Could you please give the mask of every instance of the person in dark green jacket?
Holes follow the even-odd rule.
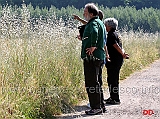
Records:
[[[85,26],[88,22],[81,18],[77,15],[73,15],[74,19],[79,21],[85,25],[83,25],[78,27],[80,35],[77,36],[78,39],[81,40],[83,35],[82,32],[83,34],[83,28],[84,30]],[[98,80],[100,85],[102,88],[103,83],[102,78],[102,73],[103,65],[104,65],[106,61],[104,59],[104,61],[100,66],[98,77]],[[105,112],[106,110],[105,106],[104,101],[103,91],[101,87],[101,102],[102,111]],[[106,29],[105,31],[104,46],[105,51],[106,55],[106,57],[107,61],[109,57],[108,52],[106,45],[105,45],[107,41],[106,36]],[[98,10],[98,16],[101,21],[102,21],[103,17],[104,16],[102,11],[100,10]],[[88,103],[87,106],[90,107],[90,103]]]
[[[89,115],[93,115],[97,114],[102,113],[102,109],[103,107],[101,104],[101,88],[100,84],[98,80],[98,76],[99,70],[101,65],[104,60],[105,56],[104,44],[105,30],[103,22],[97,17],[98,13],[98,9],[93,3],[89,3],[85,5],[84,12],[83,16],[87,22],[86,26],[85,27],[82,39],[81,57],[83,60],[84,69],[85,83],[86,91],[87,91],[90,104],[91,110],[86,110],[85,113]]]
[[[86,24],[82,39],[82,46],[81,57],[82,59],[86,59],[95,58],[100,60],[104,60],[105,56],[104,47],[104,26],[102,21],[96,16],[89,20],[90,21]],[[87,49],[87,53],[86,51]]]
[[[109,61],[109,57],[108,52],[106,45],[105,45],[107,41],[106,36],[106,30],[105,30],[104,45],[104,47],[106,55],[106,59],[104,59],[104,61],[101,65],[99,70],[98,79],[99,82],[101,87],[102,87],[102,84],[103,86],[102,75],[102,70],[104,65],[107,59],[107,61]],[[80,34],[76,37],[79,38],[80,41],[81,39],[83,35],[84,34],[82,34],[85,27],[85,26],[88,22],[81,18],[77,15],[73,15],[74,19],[79,21],[85,25],[83,25],[78,27],[79,31]],[[106,110],[104,102],[104,99],[103,92],[102,88],[101,89],[101,107],[103,107],[102,110],[104,113]],[[104,13],[103,15],[103,13],[100,9],[98,12],[98,16],[101,21],[103,20]],[[88,103],[87,106],[90,107],[90,103]]]

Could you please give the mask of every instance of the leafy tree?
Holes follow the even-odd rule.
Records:
[[[156,9],[152,7],[149,8],[145,7],[141,9],[137,9],[135,6],[129,7],[131,6],[124,6],[114,7],[110,8],[103,5],[99,5],[98,8],[101,9],[104,13],[104,18],[111,17],[115,17],[119,22],[119,29],[127,28],[129,30],[133,30],[142,29],[145,31],[150,32],[154,32],[159,31],[160,27],[160,9]],[[66,22],[65,25],[72,19],[73,19],[72,15],[75,14],[80,15],[78,16],[83,17],[83,8],[81,9],[77,9],[77,8],[73,6],[69,6],[58,8],[52,4],[51,7],[42,7],[38,6],[34,7],[35,6],[31,5],[35,3],[31,3],[27,5],[28,10],[29,8],[30,17],[33,18],[46,18],[46,21],[48,17],[50,21],[51,20],[57,20],[62,19]],[[11,12],[17,12],[14,14],[21,14],[22,8],[22,6],[18,6],[16,5],[11,7],[13,8]],[[0,15],[3,14],[3,8],[6,8],[6,6],[0,6]],[[127,1],[130,5],[133,1],[134,2],[133,0]],[[40,0],[39,4],[41,4],[43,0]],[[73,0],[69,2],[76,2]],[[34,0],[34,2],[37,2],[37,0]],[[76,20],[75,23],[77,23]],[[49,0],[47,1],[50,2]],[[79,2],[78,0],[76,1]],[[95,1],[97,0],[93,0]]]
[[[125,6],[134,6],[138,9],[144,8],[145,7],[149,8],[150,7],[157,8],[159,9],[160,7],[159,0],[106,0],[108,1],[104,0],[6,0],[8,1],[4,0],[0,0],[0,4],[3,5],[9,4],[10,5],[16,5],[20,6],[23,2],[27,4],[30,4],[31,3],[34,7],[39,6],[41,8],[47,7],[50,8],[52,4],[53,5],[60,9],[60,8],[65,7],[74,5],[73,6],[79,9],[83,7],[84,7],[85,4],[89,2],[93,2],[98,4],[101,5],[106,6],[110,8],[112,7]]]

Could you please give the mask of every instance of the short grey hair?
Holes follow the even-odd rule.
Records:
[[[118,24],[118,20],[117,20],[114,18],[107,18],[104,20],[104,24],[109,26],[114,29],[117,30]]]

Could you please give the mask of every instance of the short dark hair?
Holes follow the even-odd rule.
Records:
[[[97,7],[96,7],[94,3],[89,3],[85,5],[85,8],[87,8],[89,13],[93,13],[93,16],[97,16],[98,15],[98,11],[99,11]]]
[[[99,19],[102,20],[104,16],[103,12],[100,10],[98,12]]]

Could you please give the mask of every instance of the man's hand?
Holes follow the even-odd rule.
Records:
[[[129,54],[125,53],[124,52],[123,58],[125,59],[129,59]]]
[[[94,51],[96,48],[97,47],[91,47],[86,49],[86,53],[89,55],[92,55]]]
[[[82,41],[82,39],[80,35],[77,35],[76,39],[77,38]]]
[[[74,19],[79,21],[83,23],[83,24],[87,24],[87,21],[81,18],[77,15],[73,15],[75,14],[71,15],[75,18]]]
[[[73,15],[74,19],[79,20],[80,20],[80,17],[77,15]]]
[[[107,63],[108,62],[111,62],[109,55],[107,53],[106,58]]]

